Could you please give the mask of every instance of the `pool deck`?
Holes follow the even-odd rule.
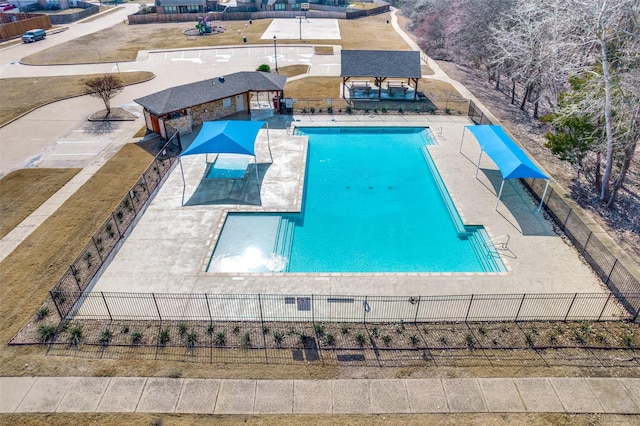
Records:
[[[306,153],[306,137],[294,136],[285,128],[283,116],[270,119],[269,140],[274,163],[270,163],[266,131],[261,131],[256,144],[260,193],[253,169],[242,182],[203,178],[206,168],[205,156],[185,157],[182,161],[185,179],[184,184],[179,164],[172,172],[112,262],[94,286],[94,290],[124,292],[254,294],[388,295],[392,296],[437,295],[606,292],[606,288],[566,241],[555,233],[553,226],[519,182],[507,180],[498,210],[494,209],[501,179],[497,167],[484,155],[476,178],[476,164],[480,151],[472,135],[467,131],[461,154],[460,143],[465,125],[471,124],[466,117],[439,115],[368,115],[356,114],[338,116],[304,115],[293,117],[295,126],[429,126],[437,140],[437,145],[428,148],[464,222],[484,225],[491,237],[510,235],[508,250],[500,252],[509,272],[488,274],[470,273],[319,274],[247,273],[207,273],[206,269],[218,233],[227,211],[299,211],[302,196]]]

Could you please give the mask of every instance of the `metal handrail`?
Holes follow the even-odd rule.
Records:
[[[485,245],[489,248],[489,244],[496,249],[501,250],[508,250],[508,244],[510,240],[510,235],[506,234],[490,239],[489,241],[485,241]],[[501,242],[495,241],[502,239],[506,237],[506,241]]]

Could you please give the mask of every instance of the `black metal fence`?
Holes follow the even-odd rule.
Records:
[[[311,98],[297,99],[287,108],[288,112],[296,114],[349,114],[357,111],[367,113],[390,114],[419,113],[464,115],[468,113],[469,103],[468,99],[450,94],[436,95],[429,94],[429,97],[421,97],[417,100],[410,99],[368,98]],[[285,99],[283,105],[287,106]]]
[[[614,256],[598,235],[592,231],[580,215],[565,199],[562,195],[557,193],[554,189],[550,188],[544,201],[547,212],[551,215],[594,271],[608,287],[620,300],[628,310],[637,312],[640,308],[637,300],[626,300],[623,296],[627,293],[640,293],[640,281],[626,268],[621,260]],[[522,180],[528,188],[538,199],[542,197],[546,183],[540,180],[527,179]]]
[[[125,293],[66,291],[53,290],[51,297],[66,320],[147,321],[195,321],[288,322],[350,322],[373,323],[390,322],[395,323],[512,321],[590,321],[637,320],[640,303],[640,293],[613,294],[609,293],[537,294],[481,294],[446,296],[338,296],[314,295],[206,294]],[[623,307],[618,301],[624,301]]]
[[[469,100],[467,116],[477,125],[491,125],[492,123],[489,118],[485,116],[484,112],[477,107],[473,101]]]
[[[159,152],[147,169],[140,177],[134,186],[130,189],[114,211],[106,219],[91,238],[81,252],[50,292],[52,296],[61,318],[65,318],[70,312],[65,307],[75,305],[80,293],[86,290],[100,269],[110,258],[116,248],[130,231],[134,222],[154,193],[163,179],[177,159],[181,150],[180,146],[179,133],[174,131],[170,139],[160,147]],[[59,302],[64,299],[64,303]]]
[[[625,299],[625,294],[629,293],[633,294],[640,293],[640,280],[625,267],[621,260],[614,256],[600,238],[585,222],[580,215],[567,201],[564,196],[558,193],[550,186],[544,202],[544,207],[576,247],[580,255],[586,260],[593,270],[627,309],[631,312],[638,312],[640,306],[637,299]],[[520,179],[530,191],[539,201],[544,193],[546,181],[538,179]],[[476,124],[493,124],[473,102],[469,101],[468,117]]]

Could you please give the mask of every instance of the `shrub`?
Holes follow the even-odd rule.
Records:
[[[243,335],[242,340],[242,346],[246,348],[252,347],[251,346],[251,336],[249,332],[247,332]]]
[[[235,325],[232,330],[232,333],[236,335],[240,333],[240,327],[239,325]]]
[[[305,332],[301,332],[298,337],[299,343],[303,344],[304,345],[309,337]]]
[[[392,340],[391,336],[387,335],[383,335],[382,338],[382,342],[383,340],[384,345],[388,347],[390,344]]]
[[[181,337],[184,337],[187,332],[187,324],[183,322],[182,322],[177,325],[178,330],[179,334]]]
[[[419,342],[419,338],[417,336],[413,335],[412,334],[409,338],[410,342],[412,346],[417,346]]]
[[[131,338],[132,344],[136,345],[141,343],[143,338],[143,334],[139,331],[135,331],[131,334]]]
[[[321,336],[325,333],[325,328],[324,324],[315,324],[314,329],[316,335]]]
[[[36,315],[36,320],[39,321],[43,320],[43,319],[49,315],[50,311],[48,306],[43,306],[37,310]]]
[[[365,342],[366,342],[366,338],[364,334],[360,332],[358,332],[355,336],[356,343],[360,346],[364,346]]]
[[[271,72],[270,66],[267,64],[261,64],[256,70],[256,71],[263,72]]]
[[[350,330],[349,327],[345,326],[342,326],[341,331],[343,335],[349,334]]]
[[[273,333],[274,341],[278,347],[280,347],[284,338],[285,334],[279,331],[274,331]]]
[[[327,113],[332,114],[333,114],[334,111],[332,106],[329,106],[327,109]]]
[[[467,333],[465,336],[465,343],[468,349],[472,350],[475,349],[475,345],[474,341],[473,336],[471,333]]]
[[[166,328],[160,330],[158,336],[158,341],[159,345],[163,346],[167,344],[170,340],[170,332],[168,328]]]
[[[218,346],[225,346],[226,340],[226,336],[224,331],[217,333],[215,337],[215,344]]]
[[[42,325],[38,327],[37,332],[40,342],[46,343],[47,342],[51,340],[54,336],[56,331],[56,327],[54,326],[53,326]]]
[[[76,346],[81,342],[82,336],[82,326],[77,325],[70,329],[69,332],[70,337],[69,338],[70,343],[72,346]]]
[[[105,329],[101,334],[101,335],[99,340],[102,346],[108,346],[113,335],[113,334],[110,329]]]
[[[187,347],[191,349],[195,347],[198,342],[198,337],[196,332],[195,331],[191,331],[191,332],[186,334],[186,339]]]
[[[267,325],[263,325],[262,327],[262,331],[265,335],[269,333],[270,331],[269,327]]]
[[[207,332],[209,336],[212,336],[214,332],[214,328],[213,323],[211,323],[208,325]]]
[[[404,108],[403,106],[399,106],[398,109],[398,113],[403,114],[404,112]]]
[[[327,346],[328,345],[333,346],[335,345],[335,338],[332,333],[327,333],[325,337]]]
[[[526,342],[529,347],[534,347],[535,344],[533,336],[531,333],[525,333],[525,338]]]
[[[383,113],[387,113],[388,111],[387,107],[385,106],[384,105],[381,109],[382,114]]]
[[[347,106],[345,110],[346,113],[348,114],[352,114],[352,108],[351,106]]]
[[[316,111],[315,107],[310,107],[310,110],[311,114],[315,113]]]

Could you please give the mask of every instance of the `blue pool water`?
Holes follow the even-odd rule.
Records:
[[[300,128],[298,133],[309,137],[309,143],[303,209],[301,215],[287,216],[241,214],[229,215],[209,265],[209,271],[244,272],[248,271],[319,272],[482,272],[502,269],[496,256],[485,247],[481,233],[477,229],[463,228],[445,189],[436,182],[422,148],[433,143],[427,128]]]

